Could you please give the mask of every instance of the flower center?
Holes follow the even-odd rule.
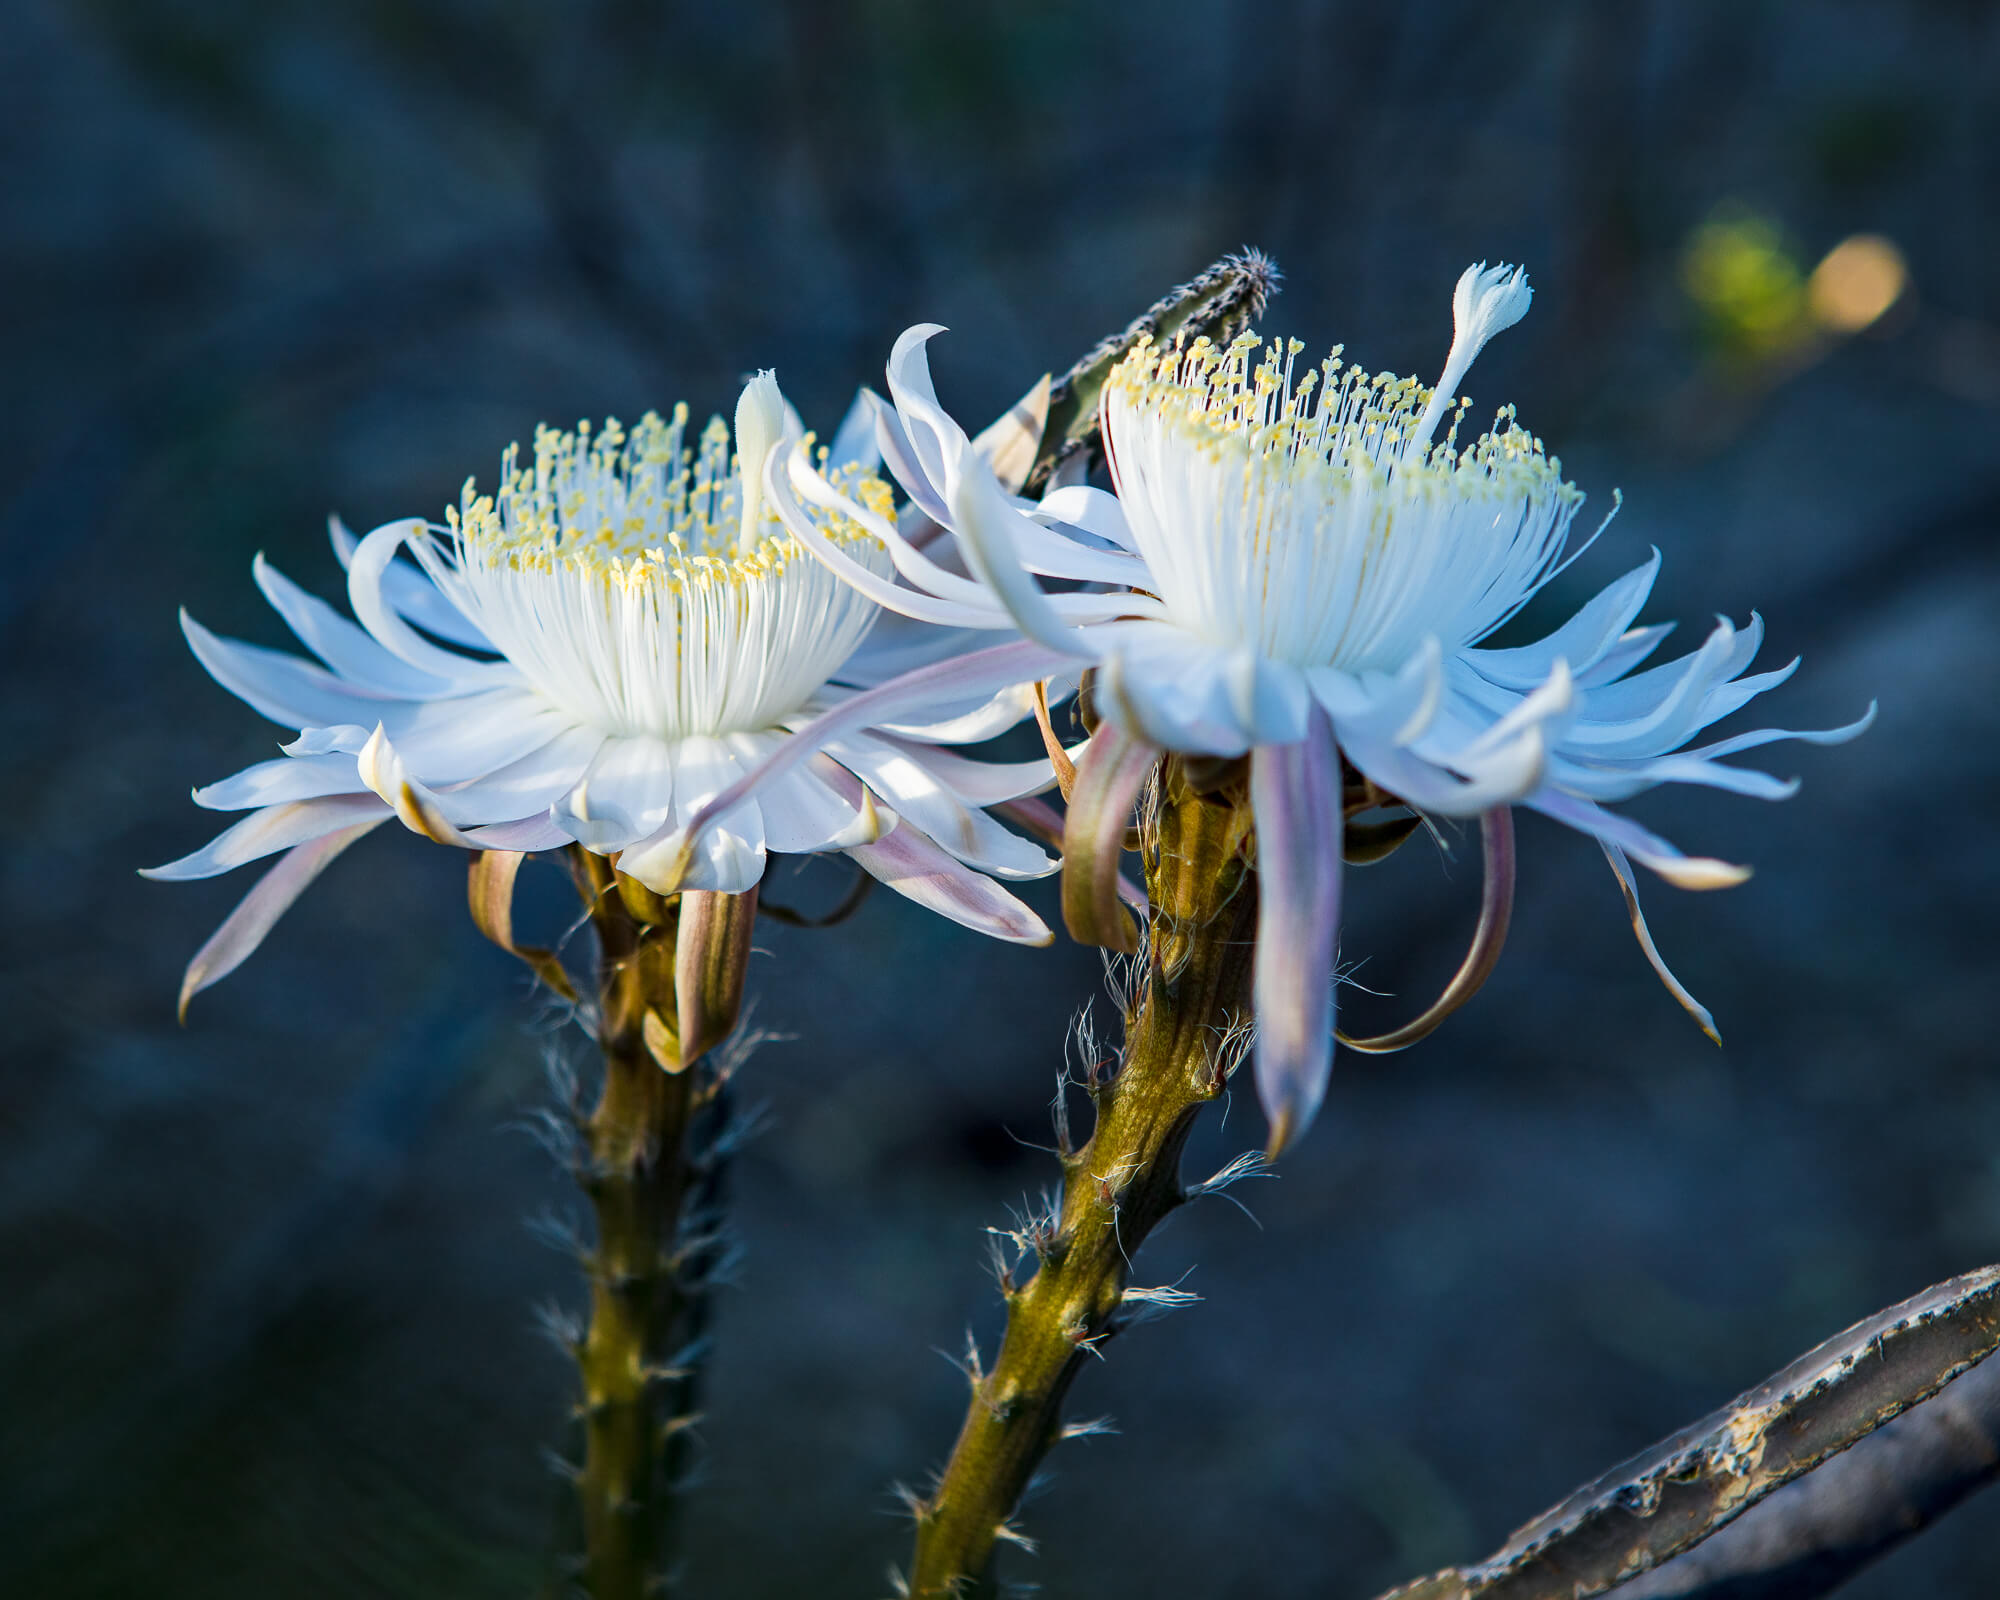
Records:
[[[1173,620],[1201,638],[1299,666],[1394,670],[1432,635],[1449,649],[1474,642],[1507,620],[1552,572],[1583,496],[1507,408],[1466,450],[1456,450],[1457,431],[1469,402],[1459,401],[1442,443],[1417,443],[1433,394],[1416,380],[1345,366],[1338,347],[1319,367],[1293,379],[1299,341],[1271,345],[1252,367],[1256,336],[1245,335],[1223,350],[1204,339],[1167,349],[1142,343],[1113,371],[1102,402],[1114,473],[1135,540]]]
[[[802,708],[852,654],[878,610],[795,542],[767,509],[742,527],[741,485],[726,425],[713,418],[691,448],[686,441],[688,408],[677,406],[670,422],[650,413],[628,434],[614,419],[594,434],[584,423],[574,433],[538,428],[531,466],[507,450],[496,495],[479,497],[469,481],[449,519],[458,558],[451,595],[528,682],[577,719],[608,734],[665,737],[766,730]],[[822,515],[825,531],[871,568],[888,573],[888,555],[877,539],[845,519]],[[850,469],[845,491],[884,516],[892,514],[890,491],[877,477]]]

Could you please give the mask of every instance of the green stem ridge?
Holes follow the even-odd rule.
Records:
[[[1007,1328],[991,1370],[972,1369],[973,1395],[960,1434],[932,1495],[912,1502],[917,1534],[907,1592],[918,1600],[968,1594],[985,1583],[996,1541],[1025,1542],[1008,1521],[1045,1453],[1066,1433],[1060,1413],[1077,1371],[1121,1326],[1135,1254],[1153,1228],[1188,1197],[1179,1175],[1180,1155],[1197,1114],[1224,1092],[1248,1001],[1255,909],[1255,881],[1244,851],[1248,807],[1193,794],[1176,764],[1167,768],[1158,809],[1141,831],[1150,900],[1149,935],[1125,1005],[1123,1054],[1114,1074],[1089,1084],[1097,1118],[1088,1144],[1062,1154],[1064,1175],[1054,1215],[1026,1227],[1016,1239],[1036,1259],[1032,1278],[1016,1285],[1003,1273]]]
[[[581,1126],[585,1155],[578,1178],[594,1210],[594,1242],[584,1257],[590,1296],[589,1326],[573,1349],[581,1380],[582,1464],[576,1475],[584,1545],[582,1584],[593,1600],[638,1600],[670,1592],[674,1504],[693,1454],[697,1376],[693,1353],[700,1337],[718,1242],[704,1215],[712,1209],[719,1169],[712,1133],[727,1072],[708,1055],[682,1071],[673,1030],[661,1020],[677,1017],[674,977],[678,906],[622,892],[603,859],[577,850],[571,862],[595,923],[600,945],[598,1038],[603,1060],[602,1092]]]

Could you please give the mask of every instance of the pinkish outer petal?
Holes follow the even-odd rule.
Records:
[[[1160,757],[1161,748],[1142,738],[1129,737],[1107,720],[1091,738],[1080,761],[1064,827],[1062,898],[1065,925],[1078,942],[1131,954],[1138,949],[1138,927],[1120,903],[1119,882],[1123,843],[1139,793]]]
[[[1034,912],[992,880],[960,863],[914,828],[900,828],[872,844],[852,847],[845,852],[873,877],[914,902],[975,931],[1013,943],[1044,947],[1053,942],[1053,934]]]
[[[389,818],[385,815],[340,829],[292,848],[266,873],[197,952],[186,969],[178,1003],[179,1017],[184,1023],[191,998],[235,970],[259,947],[274,925],[328,864],[351,844]]]
[[[1336,1033],[1338,1044],[1365,1054],[1384,1054],[1410,1047],[1431,1033],[1478,992],[1497,964],[1510,926],[1516,877],[1512,808],[1502,804],[1481,814],[1484,879],[1480,917],[1466,955],[1438,999],[1415,1019],[1387,1033],[1360,1039]]]
[[[900,826],[872,842],[851,846],[845,852],[873,877],[914,902],[975,931],[1013,943],[1043,946],[1053,943],[1053,934],[1032,910],[992,880],[962,864],[914,827]],[[865,793],[861,780],[829,760],[816,768],[834,791],[851,804],[862,805]]]
[[[1258,926],[1253,988],[1257,1027],[1254,1057],[1257,1088],[1270,1123],[1270,1151],[1275,1155],[1311,1123],[1323,1098],[1332,1063],[1334,1018],[1333,973],[1340,912],[1342,807],[1335,742],[1324,710],[1313,707],[1306,739],[1296,744],[1259,747],[1251,756],[1251,790],[1257,842]]]
[[[994,804],[993,813],[1015,823],[1060,852],[1064,846],[1066,830],[1064,815],[1039,798],[1024,797]],[[1149,901],[1146,891],[1121,872],[1117,880],[1117,895],[1142,920],[1149,914]]]

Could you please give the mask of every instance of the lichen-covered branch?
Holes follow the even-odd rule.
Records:
[[[1052,1215],[1030,1222],[1017,1235],[1033,1275],[1021,1283],[1002,1277],[1008,1311],[1006,1333],[990,1370],[974,1370],[972,1400],[954,1449],[933,1493],[915,1502],[916,1540],[908,1591],[919,1598],[963,1594],[984,1581],[997,1540],[1015,1538],[1008,1519],[1044,1454],[1063,1436],[1062,1403],[1079,1370],[1121,1326],[1121,1308],[1144,1298],[1130,1287],[1132,1258],[1152,1229],[1187,1197],[1179,1178],[1179,1157],[1195,1115],[1223,1092],[1229,1067],[1229,1034],[1246,1011],[1255,909],[1255,881],[1242,849],[1244,813],[1226,800],[1198,798],[1170,764],[1156,817],[1144,831],[1151,920],[1124,1016],[1124,1048],[1114,1070],[1091,1078],[1096,1120],[1088,1143],[1062,1153],[1064,1180]]]
[[[2000,1484],[2000,1359],[1989,1358],[1825,1464],[1774,1493],[1704,1542],[1654,1570],[1610,1592],[1614,1600],[1807,1600],[1831,1593],[1865,1566],[1924,1530],[1973,1494]]]
[[[2000,1349],[2000,1267],[1989,1267],[1943,1283],[1864,1321],[1825,1342],[1729,1405],[1585,1486],[1516,1533],[1502,1550],[1476,1566],[1450,1569],[1393,1591],[1385,1600],[1588,1600],[1678,1558],[1785,1486],[1808,1476],[1897,1416],[1920,1404]],[[1727,1589],[1729,1595],[1803,1595],[1823,1592],[1820,1588]],[[1883,1484],[1880,1495],[1891,1501],[1903,1491]],[[1696,1592],[1668,1587],[1644,1593]]]

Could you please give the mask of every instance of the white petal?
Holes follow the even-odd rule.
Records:
[[[452,785],[487,776],[520,760],[574,728],[576,722],[533,691],[515,686],[455,698],[409,703],[387,709],[377,718],[387,729],[411,770],[432,786]]]
[[[366,792],[352,754],[328,754],[263,761],[218,782],[193,791],[194,803],[213,810],[242,810],[331,795]]]
[[[293,758],[339,753],[359,755],[379,724],[395,742],[401,759],[426,783],[441,790],[499,774],[576,730],[572,718],[526,688],[503,688],[445,699],[408,702],[384,702],[368,725],[346,722],[307,728],[299,737],[280,747]]]
[[[644,736],[604,738],[586,773],[563,795],[553,802],[552,818],[578,841],[599,854],[620,850],[656,832],[672,818],[680,750],[685,747]]]
[[[923,744],[950,745],[981,743],[1006,731],[1034,715],[1032,685],[1022,684],[1001,689],[968,710],[920,722],[899,719],[876,724],[877,730]],[[1052,702],[1074,692],[1073,688],[1062,695],[1051,693]]]
[[[941,528],[948,514],[940,493],[939,482],[926,471],[907,430],[895,407],[870,391],[865,391],[874,410],[876,443],[884,465],[910,498],[910,503],[935,527]]]
[[[791,735],[763,765],[735,782],[700,809],[682,812],[680,802],[687,774],[677,774],[677,828],[644,844],[644,871],[626,866],[657,892],[669,893],[678,887],[704,829],[783,773],[807,761],[829,742],[884,723],[895,716],[920,713],[924,707],[991,690],[1011,682],[1027,683],[1067,665],[1068,658],[1023,640],[948,661],[849,697]]]
[[[1590,669],[1576,673],[1579,687],[1596,688],[1621,678],[1646,660],[1675,629],[1676,624],[1668,622],[1629,629]]]
[[[331,724],[372,723],[398,701],[348,685],[324,669],[289,654],[214,635],[183,611],[180,622],[193,654],[215,680],[260,713],[283,726],[300,729]]]
[[[279,744],[286,756],[294,759],[333,754],[358,755],[372,732],[372,725],[365,727],[358,724],[345,723],[307,728],[291,741]]]
[[[735,411],[734,434],[739,458],[740,520],[737,548],[739,554],[751,553],[763,537],[762,501],[768,460],[787,433],[789,409],[772,371],[768,369],[757,372],[744,387]]]
[[[383,571],[381,585],[384,598],[404,618],[445,641],[482,651],[495,649],[482,631],[424,575],[394,561]],[[336,555],[344,572],[351,569],[354,553],[360,542],[336,516],[329,519],[329,530]]]
[[[1696,652],[1678,661],[1583,695],[1576,720],[1564,737],[1565,748],[1579,755],[1598,758],[1652,756],[1677,748],[1706,724],[1702,713],[1709,691],[1726,673],[1738,640],[1733,628],[1725,619]],[[1627,695],[1627,690],[1643,689],[1643,694]]]
[[[827,754],[868,783],[907,824],[921,829],[955,857],[978,869],[1002,878],[1033,878],[1047,875],[1060,865],[1034,843],[1008,831],[983,812],[962,804],[928,768],[905,750],[860,735],[827,745]]]
[[[1553,633],[1532,644],[1506,649],[1467,649],[1461,658],[1489,682],[1509,688],[1528,690],[1545,680],[1557,657],[1567,661],[1579,679],[1617,646],[1652,590],[1662,561],[1657,547],[1648,562],[1610,584]]]
[[[863,827],[863,810],[847,801],[810,768],[794,769],[759,790],[757,801],[763,818],[766,851],[803,854],[845,847],[887,831],[882,811],[873,807],[874,819]]]
[[[377,528],[360,541],[349,569],[349,601],[355,616],[374,638],[400,659],[465,691],[518,680],[516,670],[504,662],[480,661],[450,652],[419,635],[388,602],[384,593],[385,576],[398,553],[410,542],[428,537],[422,521],[406,519]]]
[[[1625,763],[1586,763],[1555,756],[1549,764],[1549,781],[1565,791],[1599,802],[1620,802],[1666,782],[1676,782],[1711,787],[1755,798],[1778,800],[1788,799],[1799,789],[1798,779],[1782,780],[1761,771],[1734,767],[1681,754]]]
[[[1462,759],[1476,760],[1486,753],[1512,741],[1530,727],[1541,728],[1546,739],[1557,740],[1575,705],[1574,686],[1566,662],[1557,657],[1546,682],[1521,698],[1519,702],[1473,740],[1450,756],[1455,764]]]
[[[1337,729],[1361,727],[1397,745],[1408,745],[1429,732],[1445,702],[1446,666],[1438,640],[1432,635],[1394,673],[1375,671],[1352,673],[1331,668],[1309,669],[1305,675],[1316,699],[1331,717]]]
[[[1715,685],[1704,697],[1694,731],[1698,731],[1730,715],[1756,697],[1788,681],[1796,673],[1802,658],[1795,657],[1786,667]]]
[[[885,736],[881,742],[904,751],[947,787],[957,798],[969,805],[983,807],[1045,792],[1055,785],[1054,771],[1047,757],[1031,761],[1003,763],[973,760],[922,744]]]
[[[1033,512],[1036,517],[1066,523],[1126,550],[1136,552],[1136,544],[1122,505],[1114,494],[1082,484],[1055,488],[1041,500]]]
[[[1688,857],[1672,844],[1625,817],[1602,810],[1590,802],[1548,787],[1527,798],[1527,806],[1614,846],[1681,888],[1703,890],[1732,887],[1748,878],[1750,869],[1709,858]]]
[[[1037,526],[1010,505],[996,480],[967,447],[958,461],[959,470],[950,500],[951,525],[976,576],[998,597],[1025,636],[1088,661],[1096,655],[1092,643],[1064,619],[1063,611],[1076,609],[1071,595],[1067,607],[1053,603],[1027,569],[1017,540]]]
[[[1651,715],[1666,701],[1684,690],[1691,676],[1699,676],[1701,694],[1745,669],[1761,644],[1764,630],[1761,618],[1753,612],[1749,627],[1739,633],[1726,618],[1719,618],[1717,627],[1697,651],[1637,674],[1592,689],[1585,702],[1585,714],[1592,722],[1615,723]]]
[[[922,591],[900,587],[864,566],[826,536],[799,502],[800,494],[841,512],[883,537],[894,561],[900,557],[931,565],[889,525],[838,493],[796,450],[770,477],[771,501],[787,528],[802,545],[844,581],[877,604],[910,617],[950,627],[1013,631],[1014,624],[997,602],[982,593],[960,597],[954,586],[968,583],[939,569]],[[931,585],[952,592],[952,598],[940,598]]]
[[[1804,730],[1764,729],[1747,732],[1683,753],[1693,758],[1717,758],[1780,741],[1797,741],[1820,745],[1838,745],[1857,737],[1871,726],[1877,714],[1877,703],[1872,701],[1863,715],[1853,723],[1827,730]]]
[[[744,799],[719,812],[692,840],[692,852],[681,880],[670,885],[664,875],[689,841],[688,824],[713,800],[741,777],[741,763],[725,739],[696,735],[674,746],[673,818],[651,836],[630,846],[621,857],[620,868],[662,894],[684,888],[742,894],[762,880],[766,851],[763,819],[756,800]]]
[[[1537,790],[1546,768],[1547,746],[1539,727],[1530,727],[1508,743],[1482,755],[1478,760],[1458,759],[1446,765],[1399,746],[1368,728],[1347,728],[1336,722],[1341,748],[1366,776],[1416,809],[1454,816],[1472,816],[1494,805],[1518,802]]]
[[[955,533],[976,577],[1000,600],[1025,636],[1088,659],[1093,652],[1064,621],[1063,613],[1076,607],[1054,604],[1029,574],[1028,557],[1045,562],[1059,549],[1082,554],[1081,549],[1038,526],[1016,508],[964,433],[937,402],[927,366],[924,342],[941,328],[924,325],[906,331],[897,341],[888,367],[892,393],[925,470],[939,486],[950,516],[942,519]]]
[[[364,822],[372,823],[386,819],[390,809],[373,794],[328,796],[267,807],[238,822],[195,852],[159,867],[141,870],[141,876],[160,881],[184,881],[214,876],[248,862]]]
[[[1234,653],[1228,669],[1236,713],[1254,746],[1289,744],[1304,740],[1314,701],[1304,672],[1289,664],[1267,660],[1247,648]]]
[[[1096,700],[1099,712],[1126,733],[1173,751],[1228,756],[1242,755],[1258,742],[1255,695],[1249,708],[1243,705],[1244,656],[1205,641],[1170,623],[1130,620],[1090,630],[1108,652],[1101,670]]]
[[[366,631],[285,577],[259,553],[253,561],[253,575],[264,595],[300,640],[346,681],[360,688],[401,698],[424,698],[452,692],[454,686],[447,680],[409,665],[377,643]]]
[[[439,802],[454,822],[466,827],[503,822],[531,815],[542,816],[583,777],[607,740],[594,729],[574,728],[534,751],[482,777],[437,793]]]

